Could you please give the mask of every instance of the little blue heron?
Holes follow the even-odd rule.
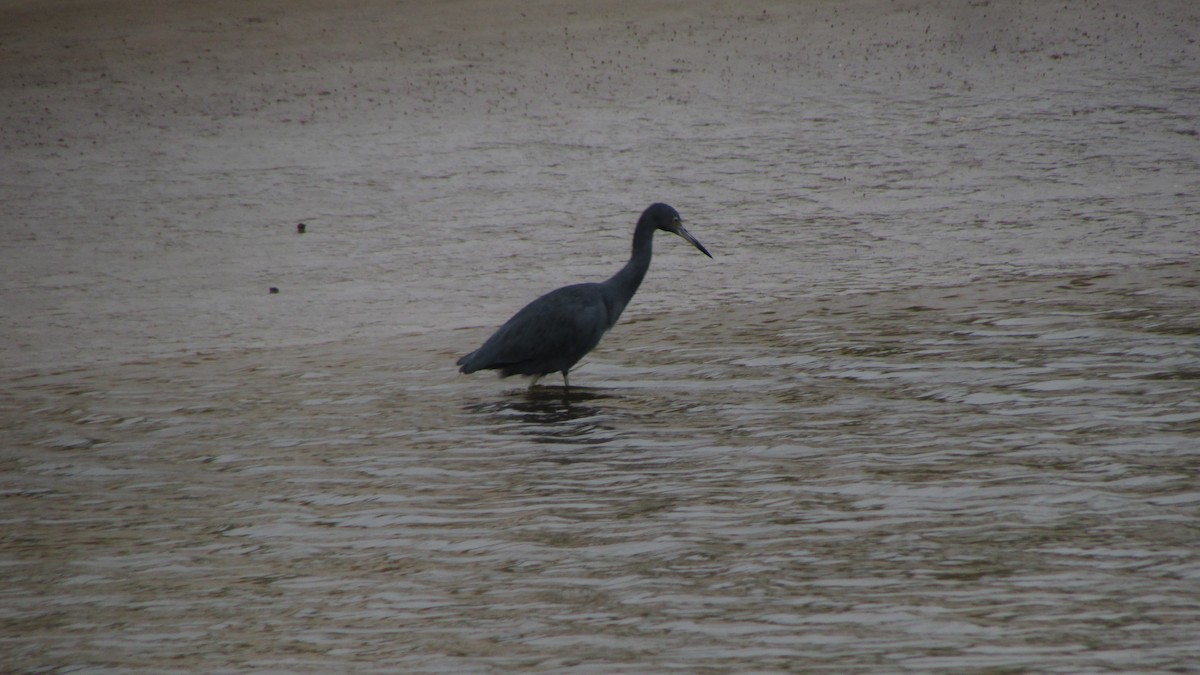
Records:
[[[651,261],[653,236],[656,230],[671,232],[687,240],[708,257],[713,258],[702,244],[683,227],[679,214],[672,206],[655,202],[642,213],[634,231],[631,257],[621,270],[604,282],[569,285],[545,294],[524,307],[503,325],[478,349],[456,361],[463,374],[485,369],[499,369],[501,377],[516,375],[532,376],[531,389],[543,375],[555,372],[562,372],[565,387],[569,387],[568,371],[598,344],[604,333],[614,325],[643,280]]]

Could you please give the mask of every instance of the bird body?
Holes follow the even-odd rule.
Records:
[[[500,370],[501,376],[522,375],[539,377],[552,372],[567,372],[585,355],[598,344],[604,333],[615,324],[621,309],[608,302],[600,283],[586,283],[564,287],[543,295],[524,307],[502,326],[477,350],[459,361],[463,374],[489,368]]]
[[[550,292],[529,303],[504,324],[478,349],[456,361],[462,373],[488,369],[499,370],[501,377],[516,375],[533,376],[535,385],[538,377],[559,371],[569,387],[568,371],[598,344],[604,333],[614,325],[640,285],[650,264],[653,233],[660,229],[672,232],[686,239],[711,258],[704,246],[685,230],[675,209],[665,204],[652,204],[641,216],[635,229],[631,258],[621,270],[604,282],[573,284]]]

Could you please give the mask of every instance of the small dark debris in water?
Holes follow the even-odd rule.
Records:
[[[278,287],[270,287],[269,289],[269,293],[272,294],[277,294],[280,292]]]
[[[296,230],[298,234],[302,234],[306,232],[306,224],[304,223],[300,223],[296,225]]]

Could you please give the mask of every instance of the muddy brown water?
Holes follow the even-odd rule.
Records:
[[[453,351],[422,340],[353,340],[287,350],[232,352],[34,375],[18,380],[5,398],[31,416],[9,435],[24,452],[9,456],[5,475],[6,649],[17,664],[75,664],[99,669],[504,670],[527,667],[643,671],[843,668],[970,669],[1171,669],[1195,662],[1198,591],[1196,440],[1200,426],[1196,265],[1175,265],[1109,275],[1047,278],[773,303],[728,311],[671,313],[625,325],[578,371],[572,392],[452,374]]]
[[[4,96],[4,339],[0,347],[0,670],[20,672],[369,672],[1188,671],[1200,663],[1200,168],[1197,12],[1189,3],[1153,2],[1135,14],[1118,3],[1080,7],[855,3],[641,8],[615,3],[550,8],[539,18],[363,2],[345,14],[317,5],[264,3],[219,16],[179,6],[163,17],[4,10],[29,30],[5,33]],[[662,234],[648,279],[619,324],[572,375],[572,390],[455,373],[453,362],[535,294],[575,280],[604,278],[624,261],[637,211],[656,199],[673,203],[716,260]]]

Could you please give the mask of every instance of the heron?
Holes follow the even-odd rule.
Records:
[[[676,209],[664,203],[651,204],[641,215],[634,230],[631,257],[621,269],[606,281],[568,285],[545,294],[526,305],[491,335],[480,348],[457,360],[461,372],[467,374],[486,369],[499,370],[501,378],[516,375],[532,376],[531,389],[547,374],[561,372],[565,389],[570,387],[568,372],[599,343],[605,332],[613,327],[637,290],[646,274],[651,261],[653,235],[659,229],[682,237],[711,259],[711,255],[701,242],[686,230]]]

